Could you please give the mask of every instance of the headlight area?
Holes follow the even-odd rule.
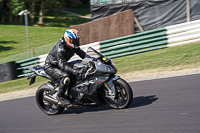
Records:
[[[107,66],[106,65],[105,70],[109,72],[110,71],[113,69],[109,66]]]
[[[112,66],[115,70],[116,71],[117,71],[117,67],[115,63],[109,58],[105,56],[102,58],[101,59],[103,63],[104,61],[104,63]],[[106,67],[105,68],[106,71],[111,71],[112,69],[113,68],[109,68],[108,66]]]

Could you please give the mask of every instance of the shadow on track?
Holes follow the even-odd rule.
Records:
[[[159,99],[155,96],[157,95],[153,95],[149,96],[141,96],[133,98],[131,105],[126,109],[132,108],[144,106],[151,104],[157,100]],[[65,110],[61,113],[64,114],[80,114],[86,112],[96,112],[100,111],[113,110],[117,110],[110,107],[107,105],[105,106],[91,108],[87,108],[85,107],[81,109],[71,109]]]
[[[133,98],[132,104],[128,107],[131,108],[145,106],[151,104],[159,99],[155,96],[157,95],[152,95],[150,96],[141,96]]]

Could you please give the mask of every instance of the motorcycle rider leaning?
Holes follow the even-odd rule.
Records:
[[[69,29],[71,30],[66,30],[64,34],[64,37],[61,38],[48,55],[45,61],[45,73],[55,80],[61,79],[59,89],[57,96],[57,98],[62,104],[66,105],[70,104],[70,102],[65,95],[65,92],[69,90],[68,89],[67,87],[70,83],[70,76],[73,75],[80,75],[86,72],[86,68],[78,69],[73,69],[69,62],[67,62],[75,53],[81,57],[82,59],[85,58],[86,54],[84,51],[79,48],[80,42],[79,44],[80,35],[78,31],[74,29]]]

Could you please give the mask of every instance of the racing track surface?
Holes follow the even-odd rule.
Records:
[[[0,102],[0,133],[122,133],[193,133],[200,133],[200,74],[193,75],[183,76],[178,77],[150,80],[134,82],[130,83],[134,92],[133,102],[129,108],[120,110],[112,109],[108,106],[95,108],[85,109],[87,108],[72,110],[66,110],[60,115],[52,116],[48,116],[41,112],[37,106],[34,97],[25,98]]]

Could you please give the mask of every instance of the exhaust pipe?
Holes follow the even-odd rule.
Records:
[[[43,100],[44,100],[57,105],[63,106],[58,100],[46,95],[44,95]]]

